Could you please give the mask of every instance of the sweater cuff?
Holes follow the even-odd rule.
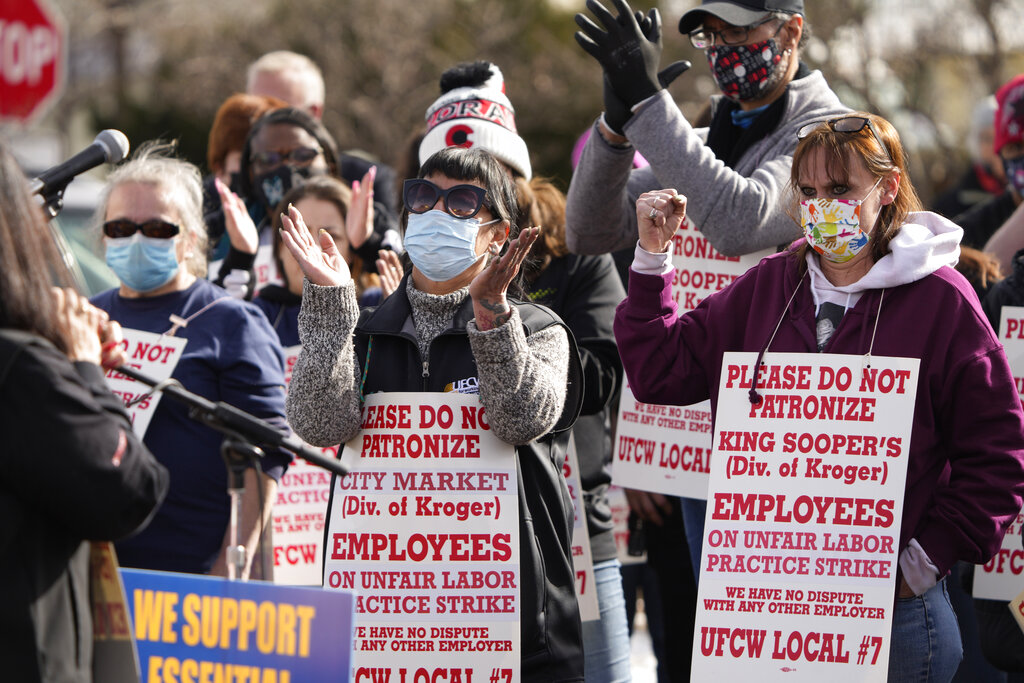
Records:
[[[664,88],[647,97],[635,104],[631,108],[631,112],[635,114],[642,110],[649,103],[653,101],[660,96],[660,94]]]
[[[512,306],[510,319],[503,325],[483,332],[477,328],[475,320],[470,320],[467,324],[467,329],[476,363],[499,364],[504,363],[525,353],[528,349],[528,345],[518,309]]]
[[[317,286],[304,277],[302,300],[298,318],[300,339],[304,345],[310,340],[331,341],[336,344],[344,344],[354,327],[359,315],[359,309],[355,294],[355,286],[352,280],[340,286],[326,287]]]
[[[634,253],[634,260],[630,269],[642,274],[661,276],[673,272],[673,265],[671,259],[671,252],[657,253],[650,252],[643,249],[638,242]]]

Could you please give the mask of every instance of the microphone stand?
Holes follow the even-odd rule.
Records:
[[[242,515],[242,495],[244,491],[244,472],[265,454],[262,447],[287,449],[311,463],[342,477],[347,475],[349,469],[338,460],[332,459],[313,449],[294,436],[285,434],[269,423],[224,402],[213,402],[183,388],[177,380],[170,379],[160,382],[129,367],[119,366],[115,371],[151,387],[167,396],[189,406],[189,417],[225,434],[220,451],[228,469],[229,480],[228,491],[231,503],[227,557],[228,578],[233,580],[242,576],[246,562],[246,547],[238,541],[238,524]]]
[[[43,201],[42,207],[47,219],[53,219],[59,214],[63,207],[64,193],[70,181],[69,181],[60,186],[48,188],[46,192],[39,194]]]

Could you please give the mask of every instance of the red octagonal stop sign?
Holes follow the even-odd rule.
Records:
[[[63,88],[66,45],[66,33],[63,20],[47,0],[0,0],[0,119],[29,122],[43,113],[45,109],[59,97]]]

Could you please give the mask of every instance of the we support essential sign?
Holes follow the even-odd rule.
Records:
[[[706,498],[712,451],[711,442],[712,430],[710,401],[684,407],[645,404],[636,400],[625,382],[621,395],[613,464],[613,480],[617,486],[701,499]],[[672,238],[673,296],[680,313],[692,310],[705,298],[724,288],[771,252],[763,252],[737,257],[727,257],[718,252],[688,219]]]
[[[487,414],[477,396],[454,393],[377,393],[364,398],[362,431],[345,446],[342,459],[351,469],[347,476],[336,478],[329,515],[323,586],[357,591],[355,680],[417,683],[422,680],[449,683],[511,683],[519,679],[520,615],[519,518],[515,451],[491,433]]]
[[[886,680],[900,525],[919,364],[917,359],[872,357],[868,368],[863,356],[823,354],[769,354],[760,368],[757,385],[762,401],[752,404],[749,396],[757,355],[750,353],[725,353],[721,380],[699,588],[693,664],[693,680],[718,680],[879,681]]]
[[[353,596],[346,592],[278,586],[257,582],[240,582],[202,576],[125,569],[121,571],[140,658],[143,683],[161,683],[169,681],[249,681],[255,683],[299,683],[305,681],[349,681],[352,647]]]

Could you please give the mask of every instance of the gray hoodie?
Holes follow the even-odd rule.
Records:
[[[671,187],[688,197],[687,216],[718,251],[727,256],[741,255],[788,243],[801,236],[799,227],[785,209],[784,194],[789,180],[797,130],[807,123],[832,117],[848,112],[828,86],[819,70],[789,83],[786,107],[777,129],[746,151],[733,169],[726,166],[705,144],[707,129],[693,129],[665,89],[641,104],[625,127],[625,135],[632,144],[617,148],[606,142],[594,127],[571,181],[567,199],[567,242],[573,253],[600,254],[634,246],[638,236],[634,202],[642,192]],[[651,166],[631,171],[634,152],[638,151],[649,161]]]

